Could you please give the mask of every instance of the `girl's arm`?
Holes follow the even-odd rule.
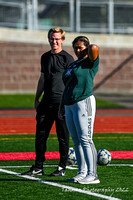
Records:
[[[90,44],[88,48],[88,54],[91,61],[95,61],[97,58],[99,54],[99,47],[97,45],[91,44]]]

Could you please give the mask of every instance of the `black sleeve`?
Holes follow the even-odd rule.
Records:
[[[44,73],[44,55],[42,55],[41,58],[41,72]]]
[[[66,58],[66,64],[67,62],[66,69],[73,61],[74,63],[74,59],[69,53]]]
[[[41,72],[45,73],[45,69],[48,64],[50,55],[50,51],[49,51],[45,53],[41,56]]]

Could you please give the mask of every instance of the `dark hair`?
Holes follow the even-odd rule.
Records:
[[[88,47],[89,43],[90,45],[89,39],[85,36],[79,36],[75,38],[72,43],[73,49],[76,42],[77,43],[79,41],[83,41],[85,46]]]

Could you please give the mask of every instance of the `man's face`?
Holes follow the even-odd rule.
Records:
[[[53,53],[57,53],[61,51],[62,49],[62,43],[65,41],[61,39],[61,33],[51,33],[49,38],[49,42],[51,47],[51,49]]]

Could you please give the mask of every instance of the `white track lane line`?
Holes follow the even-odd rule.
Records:
[[[0,168],[27,168],[32,166],[27,165],[29,166],[24,165],[26,166],[0,166]],[[133,164],[110,164],[108,165],[107,166],[107,167],[116,166],[124,166],[133,167]],[[78,169],[77,165],[72,165],[74,166],[66,166],[67,169],[77,170]],[[47,164],[43,166],[44,168],[47,167],[56,167],[59,165],[49,165]]]
[[[32,166],[0,166],[0,168],[27,168]],[[76,170],[79,168],[75,165],[71,166],[66,166],[66,168],[72,170],[70,169],[75,170]],[[42,167],[58,167],[58,165],[45,165]]]
[[[61,188],[66,189],[68,190],[77,192],[92,196],[98,197],[103,199],[112,200],[122,200],[114,197],[109,196],[96,193],[95,193],[88,191],[80,189],[73,187],[68,186],[56,183],[48,181],[47,181],[43,179],[38,178],[26,175],[22,175],[12,171],[1,169],[0,168],[0,172],[1,172],[9,174],[18,176],[24,178],[31,180],[37,181],[45,184]]]

